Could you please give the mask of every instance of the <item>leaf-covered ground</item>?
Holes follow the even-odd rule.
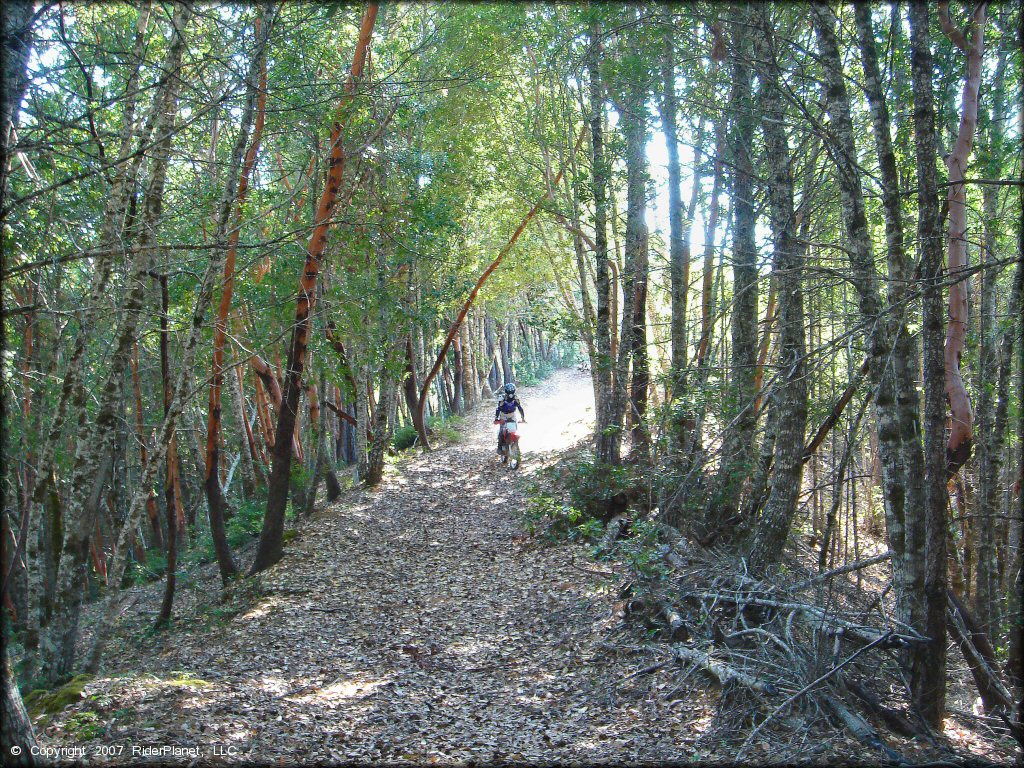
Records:
[[[119,761],[132,757],[132,747],[198,747],[199,757],[232,761],[323,760],[447,762],[639,760],[657,762],[698,756],[693,744],[708,719],[701,699],[650,697],[651,679],[629,675],[658,658],[643,646],[640,631],[622,628],[612,614],[615,585],[579,544],[542,545],[524,534],[520,513],[528,478],[545,459],[585,438],[592,422],[591,386],[587,375],[563,370],[542,384],[522,391],[528,422],[523,429],[524,468],[515,474],[496,461],[490,401],[470,413],[462,442],[398,462],[377,491],[351,490],[337,503],[298,523],[299,535],[288,543],[284,560],[264,575],[248,600],[242,586],[230,604],[246,606],[234,615],[215,601],[219,585],[212,567],[190,581],[179,598],[175,629],[157,636],[146,632],[160,597],[156,585],[140,589],[108,654],[103,676],[85,686],[86,699],[52,719],[42,738],[48,746],[83,745],[91,757],[99,746],[124,745]]]
[[[722,695],[702,674],[670,663],[666,645],[646,636],[640,622],[624,622],[617,592],[624,576],[619,565],[591,560],[586,544],[542,542],[525,534],[521,511],[538,468],[584,443],[593,422],[591,385],[586,374],[563,370],[542,384],[522,391],[528,422],[523,428],[524,467],[515,473],[497,463],[490,401],[469,413],[460,442],[397,461],[377,490],[353,489],[296,525],[282,562],[255,580],[244,580],[222,601],[218,574],[212,565],[182,576],[173,629],[155,635],[150,629],[160,601],[160,584],[136,588],[113,636],[102,675],[84,685],[81,700],[39,725],[43,746],[84,748],[86,762],[185,764],[274,762],[443,763],[732,762],[737,725],[721,711]],[[790,717],[778,751],[750,750],[753,761],[875,762],[879,754],[833,729],[807,726]],[[963,752],[993,755],[983,733],[969,728],[946,734]]]

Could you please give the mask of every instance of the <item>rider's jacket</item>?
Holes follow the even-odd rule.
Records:
[[[521,416],[525,419],[525,414],[517,395],[505,395],[498,405],[495,412],[495,419],[499,419],[501,414],[505,414],[505,419],[512,415],[518,409]]]

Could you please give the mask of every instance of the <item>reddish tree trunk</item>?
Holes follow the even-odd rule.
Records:
[[[945,389],[951,412],[951,430],[946,446],[947,473],[952,477],[970,457],[973,441],[973,411],[971,401],[960,372],[960,364],[967,333],[968,312],[966,188],[964,182],[977,124],[981,69],[984,46],[985,3],[979,3],[973,15],[969,40],[950,22],[947,2],[939,2],[939,15],[943,30],[952,42],[967,55],[967,75],[963,91],[960,122],[956,141],[952,152],[945,161],[949,172],[948,205],[948,243],[947,262],[948,272],[953,281],[950,286],[948,316],[944,349]]]
[[[227,541],[224,523],[226,503],[216,470],[219,464],[219,447],[221,431],[221,391],[224,379],[223,360],[227,323],[234,287],[234,275],[243,211],[249,184],[249,178],[259,150],[265,118],[267,79],[266,56],[260,56],[260,76],[253,132],[249,148],[244,159],[236,195],[233,227],[229,233],[221,298],[214,326],[214,346],[209,401],[204,486],[208,504],[208,514],[213,542],[222,581],[226,584],[229,579],[238,573]],[[262,27],[262,18],[257,18],[254,26],[258,38]],[[245,428],[251,445],[251,435],[246,421]]]
[[[327,235],[341,186],[345,158],[342,140],[341,110],[351,99],[355,92],[356,83],[362,74],[377,13],[377,3],[370,3],[364,14],[352,66],[341,103],[336,111],[332,127],[328,177],[319,201],[313,234],[309,243],[301,280],[289,353],[284,395],[276,430],[273,467],[271,473],[267,506],[257,553],[250,572],[254,574],[267,568],[280,560],[292,456],[291,438],[296,420],[310,326],[310,314],[315,303],[316,286],[327,242]]]

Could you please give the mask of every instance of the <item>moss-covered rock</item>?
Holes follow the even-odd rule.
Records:
[[[42,714],[54,714],[84,698],[84,688],[94,678],[90,674],[79,674],[62,686],[51,691],[37,689],[30,692],[24,697],[26,708],[33,717]]]

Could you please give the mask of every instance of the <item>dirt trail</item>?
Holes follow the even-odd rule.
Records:
[[[637,629],[611,630],[612,581],[595,572],[606,566],[588,561],[581,545],[542,546],[524,535],[519,514],[529,476],[546,453],[563,449],[586,436],[592,417],[591,385],[585,374],[563,370],[544,383],[521,391],[528,421],[523,430],[524,470],[517,475],[496,462],[489,400],[469,415],[464,442],[401,462],[375,491],[354,490],[299,525],[299,535],[287,545],[285,559],[263,577],[263,592],[248,609],[220,625],[201,622],[182,608],[175,632],[111,654],[106,678],[91,684],[100,693],[100,721],[112,721],[103,737],[86,744],[197,746],[207,759],[216,743],[227,760],[326,760],[446,762],[643,760],[657,762],[691,757],[698,724],[686,709],[696,703],[650,697],[650,678],[629,675],[657,658],[638,644]],[[54,743],[69,743],[59,724],[50,728]],[[116,678],[126,669],[148,669],[153,675]],[[214,582],[196,587],[211,593]]]

